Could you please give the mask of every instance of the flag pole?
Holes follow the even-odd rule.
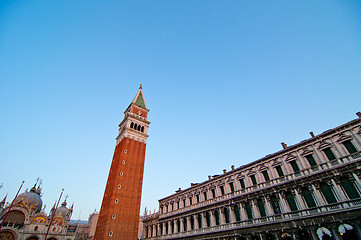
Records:
[[[47,230],[44,240],[46,240],[49,232],[49,230],[53,221],[56,211],[58,207],[58,205],[61,199],[64,189],[62,189],[61,193],[55,208],[52,214],[52,217]]]
[[[12,207],[15,201],[15,200],[19,193],[25,181],[22,181],[22,183],[18,190],[18,191],[9,208],[5,216],[4,217],[2,222],[0,226],[0,231],[2,227]]]

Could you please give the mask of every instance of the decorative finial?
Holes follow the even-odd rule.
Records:
[[[142,88],[142,84],[140,84],[140,88]]]
[[[34,185],[34,189],[38,183],[40,179],[40,178],[39,176],[36,180],[36,183]]]

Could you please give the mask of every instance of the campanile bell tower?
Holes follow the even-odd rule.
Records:
[[[135,97],[124,113],[124,119],[119,125],[119,133],[116,139],[116,145],[110,170],[100,212],[95,235],[96,240],[112,239],[117,240],[136,240],[138,235],[138,228],[143,177],[144,164],[148,129],[150,123],[147,118],[148,110],[145,102],[141,84]]]

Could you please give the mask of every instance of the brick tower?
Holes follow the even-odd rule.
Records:
[[[148,127],[150,123],[147,118],[148,110],[145,102],[141,85],[135,97],[124,113],[124,119],[119,125],[119,133],[116,139],[116,145],[104,195],[97,225],[95,236],[96,240],[114,239],[115,240],[136,240],[138,235],[138,228],[144,165]]]

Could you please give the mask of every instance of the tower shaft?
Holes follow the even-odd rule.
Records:
[[[119,133],[107,182],[99,217],[95,235],[96,240],[114,239],[119,240],[136,240],[138,235],[138,229],[140,208],[143,176],[148,126],[150,123],[147,119],[148,110],[145,103],[143,95],[142,88],[140,87],[133,101],[129,106],[124,113],[124,119],[119,125]]]

